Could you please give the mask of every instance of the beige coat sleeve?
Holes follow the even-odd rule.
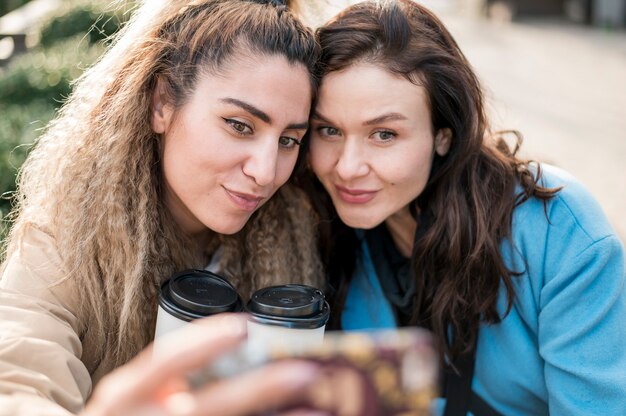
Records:
[[[73,312],[76,308],[76,297],[71,289],[70,282],[54,285],[64,274],[53,237],[32,226],[27,232],[19,249],[8,258],[0,282],[0,415],[67,415],[79,412],[91,390],[91,378],[81,359],[82,347],[78,334],[78,321]]]

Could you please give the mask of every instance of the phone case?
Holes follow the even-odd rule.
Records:
[[[339,416],[421,415],[430,415],[430,403],[436,395],[438,368],[437,359],[430,334],[424,331],[413,329],[403,329],[394,331],[334,333],[330,332],[325,335],[324,343],[320,348],[302,353],[302,357],[322,365],[322,378],[311,387],[306,405]],[[282,357],[278,352],[276,358]]]
[[[276,409],[280,411],[303,409],[317,409],[336,416],[430,415],[431,401],[438,395],[438,360],[430,332],[418,328],[406,329],[359,332],[345,332],[333,331],[327,332],[321,345],[307,350],[291,351],[287,348],[267,350],[255,345],[245,345],[237,351],[222,358],[190,379],[195,386],[217,379],[228,377],[272,360],[299,358],[320,364],[322,377],[309,388],[306,399],[286,409]]]

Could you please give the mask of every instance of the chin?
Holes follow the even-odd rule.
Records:
[[[352,228],[368,230],[374,228],[383,222],[383,220],[379,221],[375,219],[369,218],[360,218],[356,217],[348,218],[350,217],[345,218],[340,215],[341,220],[347,225]]]
[[[231,235],[236,233],[242,230],[247,222],[247,218],[246,221],[241,221],[223,222],[217,225],[211,226],[206,226],[214,232],[225,235]]]
[[[219,234],[224,235],[231,235],[235,234],[240,231],[244,227],[239,227],[235,229],[212,230]]]

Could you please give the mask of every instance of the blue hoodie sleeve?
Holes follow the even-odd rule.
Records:
[[[623,251],[617,238],[613,236],[592,243],[574,256],[564,261],[556,261],[548,267],[560,269],[541,290],[538,342],[540,354],[545,361],[544,377],[548,390],[550,415],[599,414],[626,415],[626,349],[624,345],[626,338],[626,301],[624,287]]]
[[[600,207],[587,191],[577,183],[570,182],[550,206],[542,269],[544,281],[537,293],[539,310],[537,339],[540,356],[544,359],[544,375],[548,396],[548,407],[551,415],[587,415],[591,414],[626,415],[626,278],[624,248],[605,218]]]
[[[565,172],[543,164],[543,186],[551,187],[562,186],[562,190],[546,204],[533,197],[516,208],[513,218],[511,239],[503,241],[502,250],[508,268],[521,274],[513,278],[515,297],[512,308],[499,324],[481,326],[478,342],[474,391],[502,414],[521,416],[545,414],[556,415],[626,415],[626,275],[624,248],[596,200],[581,184]],[[507,310],[506,292],[502,287],[497,307],[502,317]]]

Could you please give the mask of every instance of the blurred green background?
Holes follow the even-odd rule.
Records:
[[[0,16],[4,15],[9,12],[29,2],[29,0],[2,0],[4,1],[0,3]]]
[[[40,19],[36,28],[29,27],[30,42],[35,44],[26,51],[13,57],[0,67],[0,195],[0,238],[4,237],[8,227],[6,216],[11,208],[11,196],[15,189],[16,175],[28,152],[44,127],[71,92],[71,81],[77,78],[85,68],[94,62],[103,51],[109,37],[119,29],[129,14],[124,12],[131,6],[111,8],[109,0],[72,0],[63,2],[51,12]],[[0,16],[5,16],[10,12],[29,2],[29,0],[3,0],[0,4]]]

